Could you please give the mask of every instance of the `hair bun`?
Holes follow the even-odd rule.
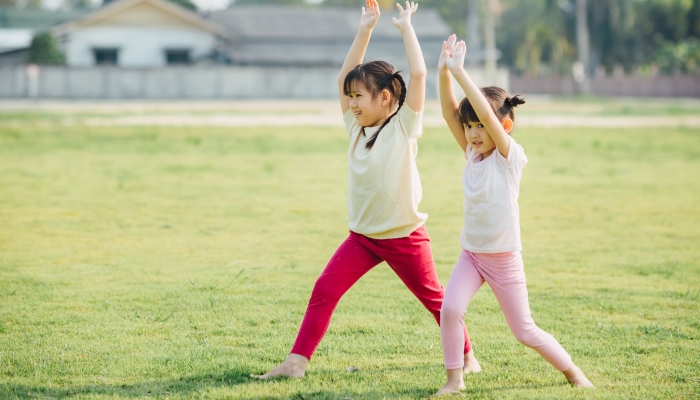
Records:
[[[505,102],[507,104],[511,106],[512,107],[516,107],[519,105],[524,104],[527,102],[525,100],[518,95],[516,95],[512,97],[506,97]]]

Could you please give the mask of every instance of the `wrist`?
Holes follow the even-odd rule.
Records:
[[[402,35],[409,33],[413,31],[413,28],[410,22],[406,22],[404,23],[397,26]]]
[[[461,66],[448,67],[449,71],[453,73],[454,74],[461,72],[459,71],[464,71],[464,67],[463,65],[459,65]]]
[[[369,34],[371,34],[373,27],[360,27],[358,31],[358,33]]]

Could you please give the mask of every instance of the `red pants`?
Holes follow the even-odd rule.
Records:
[[[301,326],[291,353],[298,354],[310,359],[328,329],[333,312],[341,298],[364,274],[385,260],[408,288],[433,315],[440,324],[440,311],[444,296],[444,289],[439,282],[434,265],[428,234],[423,225],[407,237],[392,239],[374,239],[352,232],[337,250],[316,282]],[[464,353],[468,352],[472,347],[464,327],[465,344]]]

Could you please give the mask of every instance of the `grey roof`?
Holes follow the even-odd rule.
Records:
[[[205,14],[205,18],[209,18],[223,26],[236,37],[248,40],[300,40],[316,42],[353,39],[357,32],[361,12],[359,8],[303,7],[268,5],[234,5],[228,9]],[[450,28],[442,19],[435,9],[421,8],[411,19],[418,38],[446,38],[451,32]],[[395,8],[393,11],[384,11],[372,35],[372,39],[400,39],[400,32],[392,25],[391,18],[399,15]]]
[[[53,26],[77,18],[90,10],[62,11],[52,11],[37,9],[24,8],[22,9],[13,7],[3,6],[0,9],[0,28],[28,28],[36,30],[47,29]]]

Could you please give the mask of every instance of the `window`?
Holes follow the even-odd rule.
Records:
[[[119,49],[111,48],[95,48],[93,50],[95,62],[95,65],[118,65],[118,53]]]
[[[166,59],[166,63],[169,65],[186,64],[190,64],[190,51],[187,49],[165,49]]]

